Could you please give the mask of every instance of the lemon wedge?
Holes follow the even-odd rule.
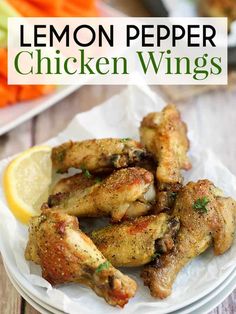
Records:
[[[31,217],[39,214],[42,203],[47,200],[52,177],[51,151],[51,147],[45,146],[36,146],[17,156],[8,166],[5,171],[3,180],[5,195],[9,206],[15,217],[23,223],[28,223]]]

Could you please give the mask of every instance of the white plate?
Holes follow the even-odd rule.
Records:
[[[194,303],[180,310],[169,313],[172,314],[183,314],[200,313],[198,309],[209,306],[213,309],[219,305],[220,303],[224,301],[226,297],[230,294],[229,291],[233,291],[236,287],[236,268],[223,283],[216,289],[205,297]],[[59,311],[53,307],[50,306],[44,302],[43,302],[31,295],[30,291],[26,291],[24,287],[22,287],[20,283],[15,279],[13,275],[11,275],[5,263],[4,265],[6,272],[14,286],[18,288],[18,292],[27,300],[24,295],[26,295],[31,299],[29,300],[35,303],[35,304],[39,304],[43,309],[47,310],[52,313],[57,314],[63,314],[63,312]],[[218,302],[219,299],[218,296],[222,296],[220,297],[221,302],[217,304],[212,302],[215,300]],[[34,305],[30,303],[32,306]]]
[[[236,282],[235,277],[227,286],[224,290],[204,305],[199,308],[191,313],[192,314],[207,314],[214,309],[224,301],[234,290],[236,286]]]
[[[234,283],[234,288],[236,288],[236,267],[233,271],[227,278],[224,282],[213,291],[204,297],[188,306],[177,311],[172,312],[169,314],[189,314],[193,313],[199,309],[201,307],[202,307],[209,302],[218,295],[221,295],[228,286],[229,285],[233,283]],[[225,300],[223,299],[221,302],[222,302]],[[219,305],[217,303],[217,305],[215,307]]]
[[[49,108],[67,96],[76,90],[81,86],[67,86],[61,87],[51,94],[47,96],[41,97],[36,100],[24,102],[0,109],[0,135],[4,134],[15,127],[31,118],[45,110]]]
[[[172,312],[169,313],[172,314],[189,314],[196,310],[200,307],[202,307],[209,302],[218,295],[226,289],[227,289],[228,285],[232,285],[234,281],[234,288],[236,288],[236,268],[235,268],[225,281],[217,288],[215,290],[199,300],[199,301],[193,303],[186,307],[182,308],[179,310]],[[8,269],[4,262],[4,266],[9,277],[11,277],[11,280],[14,280],[17,284],[24,292],[26,294],[37,303],[46,309],[56,314],[63,314],[63,312],[59,311],[53,307],[50,306],[44,302],[41,301],[37,298],[32,295],[31,296],[31,292],[26,290],[14,277],[14,275],[11,275],[9,270]]]
[[[24,102],[0,109],[0,135],[4,134],[15,127],[40,113],[54,105],[61,100],[75,91],[83,85],[79,85],[67,86],[58,87],[54,92],[47,96],[41,97],[35,100]],[[99,9],[101,13],[101,16],[113,16],[111,17],[123,16],[122,13],[100,2],[99,3]]]
[[[56,314],[56,312],[51,312],[45,309],[44,306],[39,305],[38,303],[29,297],[29,295],[24,292],[13,278],[10,274],[10,273],[5,265],[4,264],[6,272],[11,282],[14,287],[18,292],[31,306],[42,314],[52,314],[52,313]]]
[[[58,310],[54,307],[49,306],[47,303],[43,302],[37,298],[36,298],[20,284],[21,283],[17,281],[13,274],[10,273],[10,271],[3,260],[5,270],[11,282],[12,282],[15,288],[15,284],[20,290],[21,291],[18,291],[22,296],[24,299],[26,294],[33,302],[34,302],[38,304],[44,309],[55,314],[64,314],[66,313]],[[24,294],[23,296],[21,292],[25,293]]]
[[[63,311],[63,303],[66,309],[80,309],[84,313],[88,313],[95,309],[97,313],[115,313],[119,311],[107,305],[102,299],[97,297],[94,292],[79,285],[65,285],[53,290],[49,285],[49,291],[37,285],[47,284],[38,276],[29,274],[29,265],[24,258],[24,250],[27,239],[27,228],[18,223],[10,213],[4,198],[2,189],[0,189],[0,208],[1,216],[0,225],[1,229],[0,248],[5,261],[10,271],[21,285],[34,296],[46,303]],[[150,314],[157,313],[166,313],[180,309],[202,298],[220,286],[235,268],[236,252],[236,242],[226,254],[216,257],[209,250],[196,259],[181,271],[175,284],[172,295],[165,300],[156,300],[150,297],[148,289],[144,287],[137,270],[131,269],[124,271],[137,279],[139,288],[135,297],[123,309],[122,314],[141,313]],[[137,138],[137,128],[143,115],[151,111],[160,110],[164,102],[155,94],[136,87],[130,87],[120,94],[107,101],[103,106],[97,107],[90,111],[76,116],[65,132],[59,134],[58,138],[51,141],[52,146],[62,141],[78,138],[79,133],[79,140],[96,136],[97,138],[107,136],[132,137]],[[199,126],[190,119],[195,115],[195,106],[183,107],[183,115],[190,128],[192,148],[191,153],[193,164],[193,170],[184,176],[186,180],[194,180],[205,177],[212,180],[229,195],[236,197],[236,179],[217,159],[212,153],[205,150],[201,153],[194,131],[198,134]],[[0,162],[0,178],[9,160],[10,159]],[[211,116],[205,110],[203,116],[207,119],[209,128],[214,128],[211,124]],[[30,271],[36,275],[35,268]],[[204,110],[208,108],[205,103]]]

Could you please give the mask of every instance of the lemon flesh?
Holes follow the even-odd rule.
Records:
[[[24,223],[28,223],[30,218],[40,213],[40,208],[43,202],[47,200],[51,183],[52,173],[51,152],[51,148],[47,146],[36,146],[24,152],[11,162],[6,169],[4,175],[4,188],[6,199],[11,210],[18,220]]]

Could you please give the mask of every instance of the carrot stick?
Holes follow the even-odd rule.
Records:
[[[38,8],[42,10],[50,16],[60,16],[60,12],[61,12],[64,0],[49,1],[41,0],[28,0],[29,3]]]
[[[78,7],[78,8],[85,9],[90,9],[94,7],[95,7],[95,1],[93,0],[71,0],[70,3]]]
[[[21,14],[26,17],[44,17],[48,16],[48,12],[47,12],[42,9],[38,8],[32,4],[25,0],[8,0],[9,3]]]
[[[98,12],[94,0],[85,1],[85,0],[63,0],[51,2],[45,0],[39,1],[41,0],[7,0],[11,5],[24,16],[28,17],[59,16],[74,16],[89,17],[98,16]]]
[[[7,78],[3,77],[0,76],[1,95],[3,98],[3,102],[8,104],[12,104],[16,102],[17,102],[17,97],[19,90],[19,86],[17,85],[7,85]],[[3,96],[3,92],[5,93]]]
[[[56,88],[54,86],[50,85],[22,85],[19,92],[18,99],[20,101],[22,101],[31,100],[50,93]]]
[[[6,106],[7,106],[8,102],[8,94],[6,89],[4,85],[0,82],[0,108],[2,108]]]
[[[8,64],[7,55],[7,49],[4,48],[0,48],[0,75],[1,75],[7,78],[7,68]]]
[[[63,9],[62,16],[66,16],[67,17],[71,16],[76,17],[94,17],[98,16],[98,11],[96,7],[93,7],[89,9],[84,9],[73,4],[74,3],[69,2],[65,2]]]

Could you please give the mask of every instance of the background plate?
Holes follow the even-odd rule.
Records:
[[[150,12],[153,16],[160,17],[167,17],[169,16],[169,12],[167,6],[165,5],[165,1],[161,0],[156,1],[150,0],[143,0],[143,1]],[[236,68],[236,46],[234,45],[233,45],[228,48],[228,65],[232,68]],[[177,8],[180,15],[178,16],[186,16],[192,13],[192,9],[190,8],[188,12],[182,12],[181,14],[181,9]],[[189,7],[194,7],[194,1],[190,0],[189,1]],[[236,23],[235,25],[234,30],[236,27]],[[175,6],[175,3],[172,4]],[[195,11],[194,8],[193,11]],[[235,34],[235,29],[234,32]]]
[[[236,268],[235,268],[222,284],[213,291],[204,297],[197,301],[191,304],[190,305],[173,312],[170,312],[170,314],[189,314],[201,307],[205,306],[205,305],[222,292],[224,293],[224,290],[227,289],[228,285],[231,285],[234,281],[234,287],[236,287]],[[56,314],[63,314],[63,312],[59,311],[54,307],[49,306],[49,305],[37,298],[32,295],[31,296],[31,292],[25,289],[10,272],[5,263],[4,262],[4,266],[8,275],[9,276],[11,281],[13,280],[20,288],[21,290],[37,303],[46,309]]]

